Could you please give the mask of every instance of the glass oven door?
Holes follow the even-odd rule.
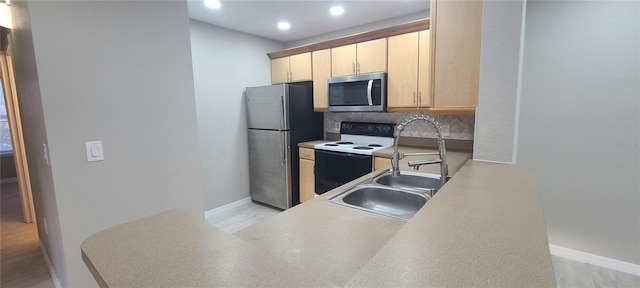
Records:
[[[372,162],[373,156],[369,155],[364,155],[315,149],[315,192],[319,195],[351,181],[364,175],[372,172]]]

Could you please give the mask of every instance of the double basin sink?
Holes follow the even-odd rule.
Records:
[[[440,179],[440,175],[407,171],[402,171],[400,176],[395,177],[388,171],[365,181],[343,192],[329,198],[327,201],[338,204],[398,219],[409,220],[434,194],[441,186]]]

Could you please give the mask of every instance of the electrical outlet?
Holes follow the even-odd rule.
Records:
[[[44,225],[44,231],[47,236],[48,234],[48,229],[46,217],[43,217],[43,223],[44,221],[43,227]]]
[[[448,125],[441,125],[443,137],[449,137],[450,135],[450,126]]]

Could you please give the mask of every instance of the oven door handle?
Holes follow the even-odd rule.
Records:
[[[372,90],[373,80],[369,80],[368,82],[367,89],[368,105],[371,106],[373,105],[372,100]]]
[[[346,152],[341,152],[333,151],[329,150],[315,149],[316,154],[316,158],[317,158],[319,154],[321,158],[323,153],[324,154],[335,155],[339,156],[355,158],[370,158],[374,157],[372,155],[358,154]]]

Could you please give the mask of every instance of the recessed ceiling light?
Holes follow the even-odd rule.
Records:
[[[212,9],[217,9],[221,8],[221,2],[217,0],[204,0],[204,5],[209,8]]]
[[[282,30],[288,30],[290,27],[291,26],[290,23],[286,22],[279,22],[277,25],[278,28]]]
[[[330,8],[330,13],[335,16],[342,15],[344,12],[344,8],[340,6],[334,6]]]

